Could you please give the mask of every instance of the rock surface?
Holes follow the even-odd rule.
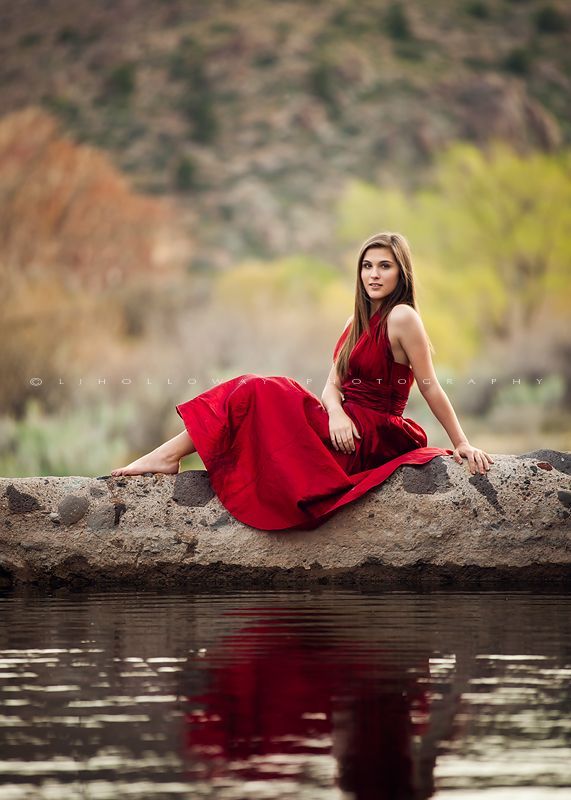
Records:
[[[449,458],[437,457],[424,466],[402,466],[382,485],[343,509],[315,531],[267,532],[248,527],[233,519],[214,494],[205,471],[186,471],[175,476],[153,475],[126,477],[42,477],[0,479],[0,586],[27,583],[53,587],[101,585],[162,587],[173,586],[202,587],[280,585],[302,586],[311,583],[370,584],[395,587],[504,585],[541,586],[571,583],[571,454],[542,450],[518,456],[494,455],[495,463],[486,475],[469,475],[466,462],[461,466]]]

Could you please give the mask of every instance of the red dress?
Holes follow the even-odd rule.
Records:
[[[342,384],[343,409],[354,422],[361,438],[354,437],[355,452],[347,454],[336,450],[332,445],[329,432],[329,417],[319,398],[292,378],[279,376],[241,375],[217,385],[176,407],[208,472],[211,486],[226,509],[238,520],[252,527],[265,530],[315,529],[340,508],[380,484],[402,464],[423,464],[437,456],[452,455],[453,450],[428,447],[426,433],[414,420],[402,416],[414,378],[411,367],[394,361],[385,326],[381,330],[378,310],[370,319],[370,334],[363,332],[350,354],[348,374]],[[340,336],[333,353],[335,357],[349,331],[348,326]]]

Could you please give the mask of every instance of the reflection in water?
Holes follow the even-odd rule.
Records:
[[[202,594],[117,592],[50,595],[7,593],[0,596],[0,800],[95,798],[214,798],[218,800],[404,798],[511,800],[557,800],[566,796],[571,779],[571,598],[565,595],[408,593],[365,594],[345,591],[269,592]]]
[[[208,690],[189,699],[192,709],[187,716],[189,754],[204,766],[208,779],[232,774],[244,780],[274,780],[285,775],[301,777],[313,765],[317,775],[321,766],[324,777],[336,779],[339,787],[359,800],[378,800],[431,796],[433,785],[426,779],[420,793],[418,765],[414,763],[412,737],[426,732],[429,701],[426,684],[419,683],[419,676],[428,677],[429,652],[416,654],[413,661],[401,662],[398,651],[360,642],[335,642],[335,629],[324,629],[312,624],[298,625],[297,621],[281,622],[278,608],[265,610],[275,613],[276,620],[245,626],[220,641],[210,656],[212,663]],[[333,771],[323,765],[323,756],[334,756]]]

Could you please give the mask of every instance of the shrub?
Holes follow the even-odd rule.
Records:
[[[188,93],[182,100],[181,108],[185,114],[192,123],[192,131],[191,136],[195,141],[205,144],[213,140],[218,132],[218,121],[214,111],[211,98],[207,92],[191,88]]]
[[[181,41],[178,48],[172,55],[169,62],[169,76],[174,80],[184,80],[191,83],[198,83],[206,79],[203,68],[203,64],[205,56],[201,44],[190,36],[186,36]]]
[[[194,161],[188,156],[184,156],[179,161],[176,167],[175,174],[175,184],[177,189],[181,191],[187,191],[195,185],[196,177],[196,166]]]
[[[405,9],[397,2],[393,2],[388,8],[384,18],[386,31],[393,39],[402,40],[406,40],[412,38],[412,33]]]
[[[358,8],[343,8],[334,13],[330,19],[330,27],[336,29],[344,34],[352,34],[359,35],[365,33],[369,30],[370,25],[368,17],[366,13],[359,14],[359,9]]]
[[[490,12],[488,7],[486,3],[481,0],[474,0],[468,3],[466,7],[466,13],[471,16],[478,19],[488,19],[490,16]]]
[[[334,116],[338,111],[338,103],[336,89],[336,83],[333,68],[331,64],[324,60],[319,60],[312,68],[308,75],[308,81],[309,91],[321,100],[327,108],[330,113]]]
[[[263,68],[274,65],[278,60],[276,53],[272,51],[264,51],[255,55],[253,59],[253,65],[259,68]]]
[[[515,74],[522,75],[527,75],[530,70],[532,60],[530,51],[525,48],[515,48],[505,57],[503,64],[504,69]]]
[[[58,33],[56,39],[57,43],[65,45],[79,45],[82,41],[82,36],[80,32],[76,29],[68,26],[61,29]]]
[[[114,404],[102,403],[97,406],[86,406],[53,414],[45,414],[37,400],[31,400],[27,403],[25,416],[18,421],[5,416],[0,418],[0,467],[2,474],[15,477],[51,475],[56,476],[79,475],[101,476],[112,465],[123,462],[128,448],[127,438],[128,424],[134,412],[129,403]]]
[[[42,35],[38,33],[28,33],[23,35],[19,39],[19,45],[26,48],[34,46],[38,44],[42,41]]]
[[[425,55],[421,49],[419,43],[412,40],[407,41],[403,41],[396,44],[394,49],[395,55],[403,59],[411,61],[419,61],[423,60]]]
[[[135,90],[136,68],[135,64],[131,63],[124,63],[115,68],[108,76],[105,87],[107,97],[113,102],[121,104],[127,103],[130,99]]]
[[[567,29],[567,18],[555,6],[547,5],[537,11],[534,18],[536,29],[541,33],[557,33],[562,32]]]
[[[74,102],[64,97],[58,96],[44,96],[41,103],[49,110],[58,116],[68,127],[79,125],[81,118],[80,107]]]
[[[207,75],[203,65],[205,56],[202,46],[190,37],[186,37],[182,40],[178,50],[171,59],[169,70],[170,77],[175,80],[184,81],[185,87],[180,106],[182,111],[192,123],[192,138],[201,143],[208,143],[215,137],[218,131],[218,120],[214,111],[213,96]]]

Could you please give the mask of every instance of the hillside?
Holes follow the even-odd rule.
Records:
[[[563,4],[523,0],[438,0],[437,4],[411,0],[395,3],[302,0],[298,2],[147,0],[56,0],[44,3],[22,0],[17,3],[2,2],[0,24],[0,86],[3,114],[37,104],[57,115],[74,140],[104,149],[141,191],[173,196],[190,235],[196,242],[193,267],[225,266],[247,255],[271,256],[296,251],[331,257],[334,251],[333,211],[338,193],[349,176],[412,185],[425,178],[434,155],[457,137],[483,145],[498,137],[521,149],[551,151],[571,142],[570,15]]]

